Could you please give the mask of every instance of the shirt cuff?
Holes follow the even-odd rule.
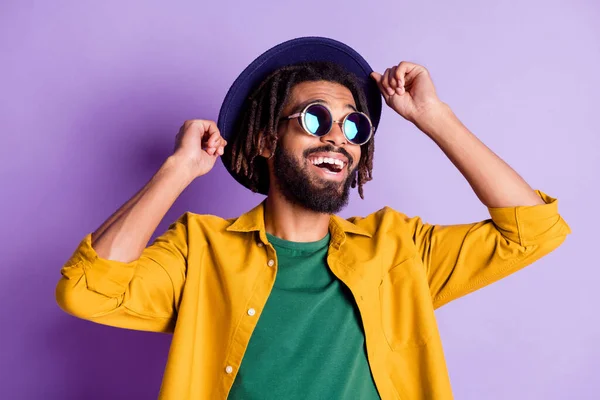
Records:
[[[564,236],[572,232],[560,215],[558,211],[558,200],[538,190],[534,191],[541,197],[545,204],[529,206],[524,206],[493,208],[488,208],[490,214],[494,223],[503,236],[514,242],[516,242],[523,246],[535,244],[560,236]]]
[[[127,263],[111,260],[104,259],[99,256],[93,248],[91,244],[91,233],[84,237],[72,258],[71,264],[78,264],[82,268],[86,278],[87,288],[91,290],[109,297],[117,297],[124,294],[129,284],[133,277],[137,260]]]

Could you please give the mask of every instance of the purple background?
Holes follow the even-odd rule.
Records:
[[[441,97],[480,138],[524,176],[532,186],[560,199],[560,210],[574,231],[563,246],[531,267],[481,291],[454,302],[437,312],[456,399],[598,399],[599,339],[597,231],[600,157],[598,122],[600,53],[600,7],[595,0],[481,2],[477,0],[446,2],[339,2],[309,1],[285,3],[273,0],[266,2],[151,2],[3,1],[0,7],[0,222],[0,293],[2,330],[0,340],[0,390],[4,399],[156,399],[170,342],[170,336],[113,329],[73,318],[60,311],[53,296],[60,269],[85,234],[94,230],[149,179],[171,151],[175,134],[185,118],[216,119],[222,98],[239,72],[262,51],[293,36],[326,35],[356,47],[379,72],[404,59],[427,65]],[[386,107],[378,134],[374,178],[366,187],[366,201],[354,196],[342,216],[367,214],[387,205],[434,223],[460,223],[485,219],[488,215],[460,174],[430,140]],[[184,192],[159,227],[160,232],[185,210],[234,217],[262,200],[236,184],[220,163],[209,175],[197,180]]]

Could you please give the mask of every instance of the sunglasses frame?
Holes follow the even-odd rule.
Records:
[[[329,107],[320,102],[313,102],[306,105],[302,110],[302,111],[283,118],[281,119],[290,120],[298,117],[301,126],[305,132],[314,137],[323,137],[329,134],[334,124],[338,124],[349,143],[360,146],[369,142],[374,134],[375,129],[368,115],[359,111],[353,111],[347,114],[341,121],[333,119],[332,113]],[[318,105],[326,109],[330,116],[331,124],[327,132],[321,136],[311,133],[305,125],[305,116],[309,107]],[[368,138],[364,142],[358,143],[353,142],[346,134],[344,128],[344,124],[349,116],[355,114],[362,114],[367,120],[371,128]]]

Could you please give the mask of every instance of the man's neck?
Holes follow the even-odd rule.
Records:
[[[267,233],[288,241],[301,242],[312,242],[317,241],[325,237],[328,232],[330,219],[330,215],[315,212],[298,205],[291,203],[279,193],[270,193],[266,200],[265,213],[265,226]]]

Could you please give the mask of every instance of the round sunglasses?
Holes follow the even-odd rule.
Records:
[[[367,143],[371,138],[375,130],[368,116],[364,113],[356,111],[349,113],[340,121],[333,120],[332,113],[328,107],[320,103],[309,103],[302,111],[283,118],[288,120],[298,118],[301,126],[308,134],[318,137],[322,137],[328,134],[331,130],[334,123],[339,124],[345,136],[350,143],[357,145],[361,145]]]

